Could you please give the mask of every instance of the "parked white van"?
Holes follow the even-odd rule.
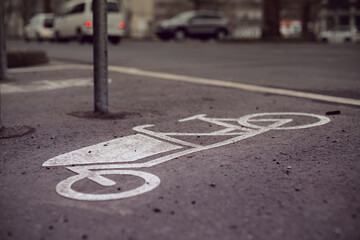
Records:
[[[53,27],[54,18],[54,14],[48,14],[40,13],[31,18],[29,22],[24,28],[24,37],[25,41],[35,40],[39,41],[48,40],[52,40],[54,36]]]
[[[92,38],[93,34],[93,18],[92,9],[93,7],[92,0],[72,0],[67,2],[62,5],[61,12],[56,16],[54,30],[55,34],[55,38],[59,41],[67,39],[75,39],[80,42],[84,42],[84,41]],[[111,43],[118,44],[125,33],[125,15],[124,8],[123,4],[118,5],[118,1],[112,0],[108,0],[108,19],[107,17],[108,25],[108,36]]]
[[[360,32],[356,27],[352,28],[349,26],[337,26],[335,28],[320,32],[318,36],[318,40],[324,43],[352,43],[350,42],[356,43],[360,43]]]

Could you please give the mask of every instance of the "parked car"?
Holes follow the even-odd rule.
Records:
[[[93,36],[93,16],[92,12],[93,6],[92,0],[73,0],[67,2],[62,6],[60,14],[56,16],[55,21],[55,36],[58,41],[66,40],[71,39],[75,39],[81,43],[92,38]],[[121,39],[125,33],[125,18],[122,5],[123,4],[119,5],[117,1],[113,0],[108,0],[107,3],[108,12],[107,16],[108,28],[108,36],[110,41],[115,44],[119,43]]]
[[[170,19],[159,22],[156,28],[155,33],[160,39],[165,40],[174,39],[177,41],[184,41],[187,37],[198,38],[206,40],[212,38],[219,40],[223,40],[227,37],[229,33],[228,26],[229,21],[227,17],[221,13],[215,11],[203,10],[198,11],[189,11],[181,13]]]
[[[360,42],[360,33],[358,29],[356,28],[350,28],[350,26],[338,26],[336,28],[320,32],[318,36],[318,40],[325,43],[330,42],[338,43],[343,42]]]
[[[54,35],[53,27],[54,19],[54,14],[48,14],[40,13],[31,18],[29,22],[24,28],[24,38],[26,41],[35,40],[40,41],[53,39]]]

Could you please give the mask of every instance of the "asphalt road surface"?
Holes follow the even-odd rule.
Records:
[[[2,112],[4,127],[27,126],[34,130],[27,135],[0,139],[0,239],[204,239],[334,239],[355,240],[360,238],[359,222],[360,214],[360,120],[360,96],[359,45],[279,44],[248,43],[240,44],[190,41],[182,44],[171,43],[125,41],[118,46],[109,45],[109,79],[111,117],[89,117],[93,109],[92,60],[91,45],[8,42],[8,48],[46,49],[52,61],[49,65],[26,69],[10,69],[9,74],[11,80],[1,83]]]
[[[190,41],[180,44],[172,42],[140,42],[124,41],[119,45],[109,44],[109,65],[133,67],[145,70],[155,71],[222,80],[291,89],[309,92],[323,93],[329,95],[356,98],[360,96],[359,84],[360,74],[358,68],[360,60],[360,44],[334,44],[330,45],[322,44],[267,44],[253,43],[243,44],[219,43],[211,41],[205,43],[198,41]],[[55,59],[68,60],[92,64],[92,45],[73,42],[58,44],[54,44],[46,42],[40,44],[36,42],[28,44],[20,41],[8,42],[8,47],[14,49],[31,49],[46,50],[49,57]]]

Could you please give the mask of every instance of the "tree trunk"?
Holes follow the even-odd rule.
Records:
[[[200,9],[202,4],[203,4],[203,1],[201,0],[191,0],[193,4],[194,8],[194,10],[199,10]]]
[[[308,27],[309,19],[310,3],[307,1],[305,1],[302,6],[302,13],[301,17],[302,27],[302,38],[307,39],[311,38],[310,37],[309,31]]]
[[[280,37],[280,30],[279,32],[280,24],[280,13],[281,7],[280,0],[264,0],[263,5],[263,18],[264,16],[263,23],[263,28],[262,35],[264,39],[271,39]]]
[[[43,12],[46,13],[50,13],[52,12],[50,0],[43,0]]]
[[[25,0],[27,1],[22,1],[20,5],[19,4],[21,16],[25,24],[29,22],[30,18],[36,13],[37,3],[37,1],[35,0]]]

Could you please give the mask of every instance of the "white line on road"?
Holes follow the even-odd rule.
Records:
[[[186,82],[196,84],[231,88],[254,92],[259,92],[280,95],[302,98],[329,102],[336,103],[353,105],[360,106],[360,100],[347,98],[337,97],[320,94],[291,90],[270,87],[266,87],[249,84],[239,83],[220,80],[203,78],[172,74],[159,72],[147,71],[135,68],[124,67],[114,66],[109,66],[109,70],[115,72],[132,75],[164,79],[166,80]],[[47,66],[41,67],[30,68],[10,69],[9,72],[12,73],[19,73],[41,71],[67,70],[70,69],[92,69],[92,65],[75,64],[73,65],[58,65],[46,67]]]
[[[18,68],[8,69],[8,72],[11,73],[21,73],[36,72],[55,71],[61,70],[78,69],[92,69],[92,66],[90,65],[86,65],[74,64],[72,65],[56,65],[44,66],[32,67]]]
[[[171,74],[158,72],[153,72],[132,68],[113,66],[109,66],[109,70],[122,73],[150,77],[159,78],[169,80],[187,82],[197,84],[208,85],[213,86],[233,88],[238,89],[255,92],[259,92],[266,93],[289,96],[330,102],[337,103],[347,104],[360,106],[360,100],[338,97],[324,95],[299,91],[282,89],[277,88],[265,87],[255,85],[239,83],[219,80],[202,78]]]
[[[36,92],[54,90],[65,88],[76,87],[83,87],[92,86],[93,84],[93,79],[87,78],[75,78],[77,79],[55,80],[43,80],[33,81],[28,84],[24,84],[20,85],[16,83],[7,83],[1,84],[1,94],[16,93]],[[109,83],[113,82],[111,81],[113,80],[109,79]]]

